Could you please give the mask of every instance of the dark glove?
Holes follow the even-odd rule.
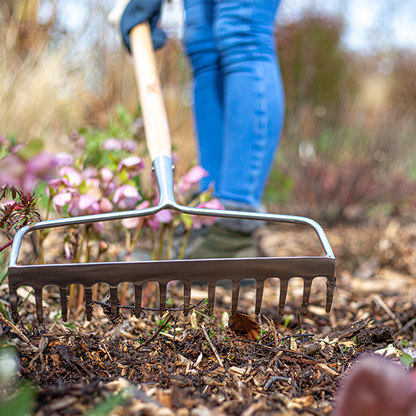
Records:
[[[129,34],[132,29],[137,25],[145,21],[149,21],[152,37],[153,45],[155,49],[157,49],[164,45],[166,38],[166,34],[157,25],[160,15],[161,5],[163,0],[131,0],[125,9],[120,22],[120,29],[125,45],[131,53]]]

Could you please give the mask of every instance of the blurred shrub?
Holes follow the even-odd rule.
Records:
[[[377,162],[373,159],[356,158],[353,162],[347,161],[340,164],[318,158],[313,164],[303,166],[296,171],[295,178],[296,185],[293,189],[292,200],[298,202],[297,210],[319,219],[327,224],[332,224],[340,222],[349,223],[355,223],[368,220],[374,212],[378,214],[397,215],[406,213],[404,209],[409,207],[413,210],[416,206],[416,183],[401,173],[397,173],[389,177],[378,169]]]
[[[299,21],[277,28],[277,43],[285,91],[288,119],[295,117],[301,122],[305,106],[311,111],[314,119],[319,118],[336,125],[338,119],[337,115],[341,106],[346,104],[346,99],[357,91],[357,82],[350,68],[348,54],[340,48],[340,39],[343,29],[343,22],[341,18],[333,17],[326,17],[313,14],[308,14]]]
[[[392,73],[392,81],[393,85],[391,91],[391,105],[400,109],[399,115],[402,117],[414,117],[416,110],[416,52],[407,50],[397,53],[394,60],[394,69]]]
[[[309,11],[302,19],[285,26],[279,26],[277,32],[277,42],[287,104],[285,125],[281,146],[266,194],[266,203],[286,205],[283,209],[303,215],[309,215],[328,223],[363,220],[382,207],[383,213],[394,214],[404,212],[406,207],[415,208],[416,146],[414,135],[416,123],[416,52],[407,50],[385,50],[366,55],[361,55],[342,49],[340,40],[343,33],[343,18],[317,15]],[[279,178],[293,179],[293,186],[285,189],[275,180]]]

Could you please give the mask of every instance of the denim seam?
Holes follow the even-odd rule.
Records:
[[[264,69],[260,64],[256,69],[255,75],[257,79],[258,90],[258,108],[254,111],[258,119],[254,121],[254,137],[255,143],[259,148],[254,154],[253,160],[251,168],[252,173],[252,177],[250,191],[251,194],[257,196],[259,193],[259,178],[261,177],[262,169],[262,163],[267,146],[267,124],[268,119],[267,114],[267,108],[266,87],[264,73]]]

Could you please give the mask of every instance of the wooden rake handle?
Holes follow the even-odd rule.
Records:
[[[146,22],[135,26],[130,33],[130,37],[131,47],[135,70],[136,78],[144,123],[147,146],[151,157],[152,163],[158,156],[167,156],[171,158],[171,141],[165,106],[164,104],[153,45],[151,37],[150,25]]]

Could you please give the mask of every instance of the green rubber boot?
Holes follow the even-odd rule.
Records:
[[[194,259],[219,258],[235,258],[258,257],[259,255],[258,251],[253,242],[251,235],[228,230],[213,225],[208,234],[197,239],[194,244],[192,251],[187,258]]]

